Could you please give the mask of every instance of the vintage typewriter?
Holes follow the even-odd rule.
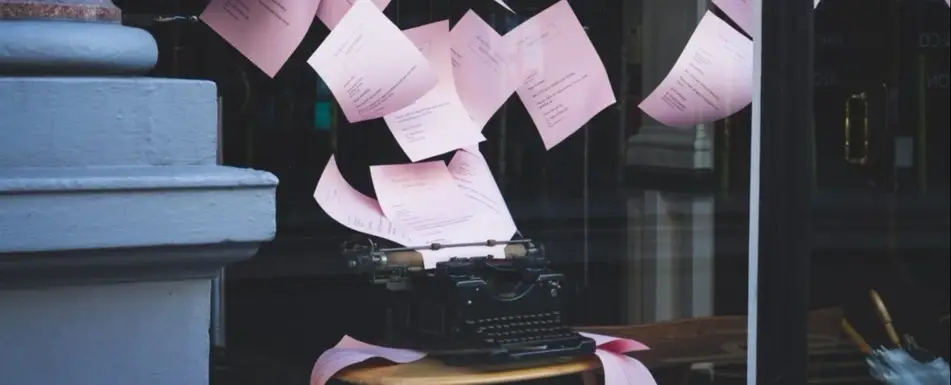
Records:
[[[527,239],[500,242],[492,241],[457,244],[436,244],[419,247],[384,247],[373,239],[362,242],[348,242],[343,247],[350,267],[369,275],[374,283],[386,285],[387,305],[387,345],[423,351],[449,365],[464,365],[468,366],[533,364],[538,360],[557,360],[594,353],[596,345],[593,340],[580,335],[564,324],[562,292],[563,275],[550,269],[542,249]],[[455,248],[468,253],[437,264],[434,269],[424,269],[420,250],[445,250]],[[505,255],[494,256],[487,250],[499,250],[504,245]],[[473,247],[485,247],[486,252],[473,252]]]

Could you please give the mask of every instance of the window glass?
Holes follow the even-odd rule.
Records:
[[[810,288],[813,307],[841,306],[848,321],[871,347],[894,347],[879,316],[869,290],[876,290],[888,310],[900,338],[907,334],[934,355],[948,356],[948,314],[949,228],[949,85],[949,10],[945,0],[880,1],[823,0],[815,10],[815,123],[814,142],[816,181],[815,191],[814,242]],[[811,356],[812,364],[825,377],[864,378],[868,371],[861,354],[851,354],[847,364],[831,365],[833,350],[823,356]]]
[[[665,80],[705,18],[741,44],[752,44],[728,15],[704,0],[570,1],[606,69],[616,102],[558,145],[547,151],[532,120],[518,96],[513,95],[484,128],[485,141],[480,146],[522,235],[543,244],[553,269],[565,275],[565,303],[568,323],[576,326],[609,325],[618,333],[631,332],[657,352],[642,357],[661,379],[665,367],[678,366],[696,378],[708,379],[712,367],[723,384],[742,380],[745,360],[750,110],[750,54],[716,70],[729,78],[716,92],[733,103],[723,117],[676,111],[676,95],[660,98],[676,89],[665,82],[657,98],[678,122],[678,128],[645,114],[639,106]],[[312,199],[317,180],[331,154],[380,152],[392,138],[372,133],[382,127],[348,123],[306,60],[328,32],[322,24],[316,22],[296,53],[273,80],[265,76],[213,33],[206,35],[208,74],[217,82],[224,101],[225,158],[228,164],[268,170],[280,178],[276,239],[262,248],[256,258],[228,268],[228,349],[252,351],[254,355],[308,368],[319,354],[346,333],[372,341],[382,337],[386,290],[348,269],[339,247],[354,234],[328,217]],[[553,0],[510,1],[514,15],[491,1],[393,0],[384,13],[403,30],[447,18],[454,24],[470,8],[503,34],[554,4]],[[363,136],[359,145],[341,145],[349,135]],[[667,329],[660,322],[690,320]],[[672,75],[675,80],[684,72],[683,65]],[[681,84],[679,93],[697,84]],[[684,55],[691,60],[698,49]]]

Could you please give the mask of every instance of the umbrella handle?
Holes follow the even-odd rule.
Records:
[[[843,318],[841,322],[841,326],[845,334],[855,343],[862,353],[869,354],[871,351],[871,349],[864,338],[857,332],[847,319]]]
[[[884,303],[878,293],[874,289],[870,289],[870,296],[875,306],[880,319],[885,328],[889,338],[896,347],[902,347],[901,341],[896,330],[893,325],[891,317]]]

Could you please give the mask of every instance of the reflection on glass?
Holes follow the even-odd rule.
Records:
[[[846,100],[845,107],[845,121],[844,125],[845,149],[845,157],[848,162],[855,164],[864,164],[868,162],[869,137],[868,110],[868,101],[865,92],[857,94],[853,94]]]
[[[619,103],[596,116],[587,127],[546,152],[523,105],[514,97],[490,120],[483,132],[488,140],[480,146],[522,234],[543,244],[554,269],[567,275],[567,286],[562,297],[568,307],[567,320],[574,325],[609,325],[619,332],[631,332],[658,352],[670,350],[648,366],[672,364],[689,366],[695,363],[743,363],[746,358],[747,205],[750,114],[749,108],[729,118],[729,122],[711,122],[684,129],[666,127],[638,112],[638,103],[667,75],[703,14],[695,0],[646,0],[641,2],[592,1],[570,2],[603,60]],[[335,117],[337,109],[325,86],[315,78],[287,71],[285,77],[253,84],[252,119],[233,113],[229,130],[248,131],[258,125],[246,146],[255,146],[260,160],[253,165],[274,172],[281,177],[277,240],[261,250],[261,256],[231,270],[229,277],[245,290],[229,290],[241,305],[229,306],[229,334],[229,345],[261,348],[266,355],[289,355],[313,365],[313,358],[346,333],[372,342],[383,328],[381,292],[347,269],[337,250],[352,233],[328,219],[311,198],[320,172],[329,158],[334,132],[359,128]],[[510,2],[517,14],[500,11],[496,4],[447,0],[421,1],[394,0],[387,12],[405,29],[448,16],[453,23],[471,8],[503,33],[556,1]],[[814,332],[822,337],[836,334],[826,327]],[[711,322],[725,327],[704,334]],[[372,151],[371,145],[347,151]],[[326,309],[334,309],[335,317],[326,317]],[[663,322],[682,320],[673,327]],[[678,336],[676,345],[665,337]]]

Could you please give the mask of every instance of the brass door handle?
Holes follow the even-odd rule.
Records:
[[[847,163],[862,165],[867,164],[869,160],[869,138],[870,134],[869,125],[868,98],[865,92],[850,95],[846,100],[845,105],[844,136],[844,156]],[[861,137],[857,139],[852,136],[858,133]]]

